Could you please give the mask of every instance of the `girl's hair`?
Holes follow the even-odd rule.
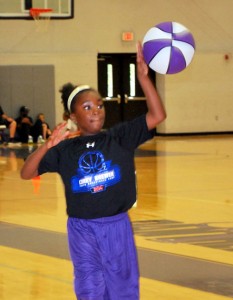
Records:
[[[62,103],[64,108],[64,112],[68,113],[69,115],[69,110],[67,106],[68,99],[73,90],[77,87],[73,84],[69,82],[69,83],[64,84],[60,90],[59,91],[61,94]]]
[[[86,85],[82,85],[78,86],[73,90],[69,96],[67,104],[67,107],[70,112],[73,112],[74,104],[80,95],[81,94],[86,91],[90,91],[93,90],[90,86]]]

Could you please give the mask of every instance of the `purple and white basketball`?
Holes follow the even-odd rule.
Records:
[[[175,22],[163,22],[153,27],[146,33],[142,42],[144,59],[150,68],[156,72],[163,74],[174,74],[180,72],[186,68],[191,62],[193,58],[195,51],[195,42],[192,34],[186,27],[179,23]]]

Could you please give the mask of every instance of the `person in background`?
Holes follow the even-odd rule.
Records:
[[[66,128],[65,128],[69,133],[68,138],[74,137],[78,135],[79,135],[79,129],[76,123],[72,120],[71,119],[69,114],[66,113],[68,112],[64,112],[63,115],[63,119],[66,123]]]
[[[36,142],[41,143],[45,142],[49,137],[51,135],[51,131],[49,127],[48,123],[45,122],[45,117],[43,113],[39,113],[37,117],[37,119],[34,124],[31,130],[31,133],[33,137],[33,142],[36,143]]]
[[[22,106],[20,109],[18,118],[16,118],[17,128],[17,133],[21,142],[24,143],[28,143],[28,141],[31,136],[31,131],[33,124],[33,119],[28,115],[30,110],[26,106]]]
[[[67,136],[70,138],[79,135],[79,131],[78,126],[74,121],[70,119],[70,113],[67,106],[68,99],[70,94],[77,86],[69,82],[69,83],[64,84],[60,90],[58,91],[61,93],[61,97],[62,101],[61,102],[63,106],[64,111],[63,114],[63,119],[66,123],[66,130],[69,131],[69,135]]]
[[[12,118],[5,114],[0,104],[0,125],[5,125],[9,130],[9,137],[8,146],[14,146],[12,145],[20,146],[21,144],[21,143],[17,141],[16,136],[16,129],[17,125],[16,121]]]
[[[67,106],[70,113],[70,118],[78,123],[80,135],[67,140],[68,132],[64,130],[65,123],[58,125],[48,140],[34,151],[26,160],[21,170],[21,178],[28,180],[48,172],[55,172],[59,173],[64,183],[68,218],[67,225],[69,248],[74,270],[74,286],[77,299],[139,300],[139,273],[137,253],[133,235],[132,225],[129,218],[128,211],[134,204],[136,200],[135,165],[134,161],[135,151],[138,146],[154,137],[156,126],[166,118],[166,113],[162,103],[153,83],[148,76],[148,67],[144,61],[141,44],[138,42],[137,63],[137,77],[145,95],[148,112],[128,122],[120,123],[105,131],[102,130],[105,119],[104,101],[96,90],[87,85],[76,87],[69,96]]]

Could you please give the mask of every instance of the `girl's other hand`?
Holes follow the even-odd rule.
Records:
[[[54,146],[55,146],[62,141],[68,137],[69,133],[70,132],[65,130],[67,123],[65,122],[62,123],[56,126],[51,135],[46,143],[48,149]]]

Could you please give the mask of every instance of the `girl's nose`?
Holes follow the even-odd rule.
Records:
[[[92,113],[96,115],[97,113],[98,115],[98,108],[96,107],[94,107],[92,111]]]

